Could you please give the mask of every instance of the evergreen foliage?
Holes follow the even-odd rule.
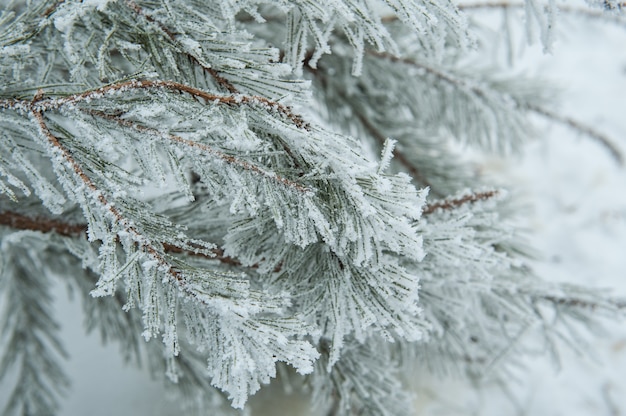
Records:
[[[532,115],[564,123],[596,139],[621,164],[621,152],[606,136],[552,110],[554,92],[541,82],[471,65],[467,57],[489,43],[471,21],[472,10],[488,7],[522,11],[530,38],[537,29],[545,49],[551,49],[557,11],[625,23],[619,0],[589,1],[587,9],[534,0],[519,3],[457,4],[448,0],[288,0],[272,1],[248,0],[2,0],[0,19],[0,279],[3,310],[0,376],[16,384],[4,414],[55,415],[69,384],[60,360],[65,354],[51,312],[51,280],[60,279],[83,295],[87,327],[120,344],[123,357],[135,362],[145,356],[153,371],[187,399],[180,402],[202,414],[237,413],[252,395],[288,366],[306,377],[296,386],[310,392],[319,412],[326,414],[402,415],[411,413],[411,396],[402,386],[403,372],[416,367],[476,380],[488,371],[503,377],[509,364],[534,344],[577,339],[601,316],[620,314],[624,303],[582,287],[552,284],[537,278],[525,263],[531,252],[515,224],[516,202],[497,183],[480,176],[459,150],[459,143],[478,152],[510,154],[533,135]]]

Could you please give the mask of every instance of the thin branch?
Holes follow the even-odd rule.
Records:
[[[232,94],[240,93],[235,86],[227,79],[219,74],[219,72],[212,68],[202,64],[198,58],[189,52],[184,52],[192,61],[194,63],[202,68],[206,72],[212,76],[219,85]],[[147,21],[156,25],[174,42],[179,43],[176,38],[176,34],[173,32],[162,23],[145,12],[141,7],[131,0],[126,0],[125,4],[139,15],[146,19]]]
[[[608,150],[616,161],[620,166],[624,166],[624,158],[619,148],[607,136],[588,126],[583,124],[576,120],[553,112],[547,109],[538,106],[528,105],[527,108],[532,111],[554,121],[561,123],[596,140]]]
[[[220,159],[229,164],[240,167],[246,170],[251,171],[268,179],[305,193],[312,190],[298,183],[270,172],[265,171],[257,166],[246,161],[235,158],[234,156],[228,155],[205,144],[200,143],[175,135],[162,132],[160,130],[148,127],[120,117],[116,115],[93,110],[86,113],[109,120],[125,127],[128,127],[143,133],[149,133],[184,145],[190,147],[199,149],[208,154]]]
[[[214,78],[216,82],[231,94],[239,94],[238,90],[229,80],[222,76],[214,69],[200,62],[199,58],[188,52],[184,52],[191,60]],[[124,3],[132,10],[149,22],[156,25],[174,42],[179,43],[176,38],[176,34],[159,21],[148,14],[138,4],[131,0],[126,0]],[[255,99],[278,109],[278,111],[289,117],[298,127],[308,129],[308,124],[303,121],[300,116],[292,114],[290,109],[278,103],[274,102],[262,97],[253,97]],[[44,16],[48,16],[54,12],[66,0],[60,0],[44,12]]]
[[[606,11],[612,11],[616,9],[612,7],[602,10],[596,10],[588,8],[565,5],[566,4],[560,4],[556,7],[559,12],[571,14],[581,15],[586,17],[599,18],[611,20],[612,17],[618,22],[624,23],[617,15],[606,13]],[[498,2],[487,2],[461,3],[456,6],[460,10],[498,9],[522,9],[526,7],[525,3],[521,2],[516,2],[500,1]],[[626,2],[618,4],[618,9],[626,8]]]
[[[448,199],[443,200],[430,203],[425,206],[422,212],[423,215],[428,215],[433,213],[438,210],[452,210],[464,205],[493,198],[500,193],[496,190],[489,191],[485,191],[466,195],[460,198]]]
[[[6,226],[18,230],[26,230],[35,231],[43,233],[49,233],[53,232],[64,237],[76,238],[86,234],[88,229],[87,224],[73,223],[64,222],[56,219],[41,217],[33,217],[12,211],[0,212],[0,226]],[[182,254],[198,257],[202,257],[211,260],[217,260],[222,263],[234,266],[241,266],[241,263],[236,259],[224,255],[224,250],[217,248],[212,249],[213,256],[209,256],[203,253],[193,251],[168,243],[162,243],[163,248],[167,253]],[[259,267],[256,265],[251,268]]]
[[[233,106],[238,106],[242,105],[255,106],[259,105],[264,107],[269,111],[276,111],[284,116],[292,122],[299,128],[309,130],[310,126],[298,115],[293,113],[290,108],[279,103],[260,96],[254,96],[236,95],[226,96],[214,94],[201,90],[197,88],[173,81],[151,80],[133,80],[112,84],[93,90],[54,99],[46,99],[37,102],[37,111],[44,111],[58,108],[62,106],[88,100],[94,100],[102,97],[103,95],[112,93],[143,89],[164,89],[181,93],[186,93],[204,100],[208,103],[218,103]],[[0,108],[3,108],[3,102],[11,100],[0,100]]]
[[[33,111],[42,112],[85,101],[96,100],[107,94],[127,91],[135,89],[153,89],[162,88],[181,93],[189,94],[208,103],[218,103],[233,106],[239,106],[243,105],[254,106],[260,105],[269,111],[276,111],[288,119],[298,128],[310,131],[312,127],[298,115],[292,112],[291,108],[263,97],[257,96],[225,96],[213,94],[187,85],[171,81],[147,80],[140,81],[132,80],[109,85],[93,90],[58,98],[43,99],[43,91],[38,91],[34,101],[15,99],[0,99],[0,110],[5,109],[27,112]],[[274,179],[286,185],[295,187],[302,191],[308,189],[284,178],[276,177]],[[299,168],[300,164],[289,147],[285,143],[281,142],[283,148],[292,159],[295,166]],[[229,163],[235,163],[236,159],[223,154],[225,160],[232,158]],[[256,170],[261,173],[260,169],[249,164],[249,169]],[[194,143],[197,148],[202,145]],[[215,150],[211,149],[213,154],[217,154]],[[185,142],[181,137],[178,141]],[[263,171],[264,176],[270,175]],[[195,142],[187,141],[191,144]]]
[[[464,80],[443,72],[430,66],[411,59],[397,56],[387,52],[381,52],[369,49],[366,52],[367,54],[381,59],[385,59],[395,63],[400,63],[418,68],[455,87],[460,88],[468,89],[475,94],[482,97],[486,97],[485,91],[474,85],[471,85]]]
[[[611,139],[591,128],[573,119],[558,114],[539,106],[521,102],[516,97],[509,94],[500,93],[504,96],[513,101],[520,110],[528,110],[546,117],[554,121],[565,124],[595,140],[600,144],[607,149],[616,162],[622,167],[624,163],[624,158],[621,152]],[[468,91],[483,99],[487,97],[487,93],[477,85],[473,85],[448,73],[443,72],[430,66],[411,59],[399,57],[388,53],[368,50],[367,54],[380,58],[412,66],[423,70],[429,74],[434,76],[442,81],[459,89]]]
[[[65,3],[66,0],[59,0],[54,4],[52,5],[44,11],[43,16],[46,17],[50,16],[53,13],[64,3]]]
[[[47,233],[54,232],[65,237],[75,237],[86,233],[87,229],[86,224],[76,224],[68,223],[54,219],[39,217],[31,217],[12,211],[0,212],[0,225],[10,227],[15,229],[37,231],[43,233]]]
[[[520,8],[526,5],[523,3],[515,3],[504,1],[498,2],[487,2],[465,3],[460,3],[455,6],[460,10],[466,10],[485,9],[508,8]]]
[[[549,302],[556,305],[563,306],[581,308],[594,310],[600,308],[606,308],[606,305],[584,299],[564,297],[560,297],[549,295],[539,295],[534,297],[538,299]],[[626,300],[614,299],[609,299],[607,302],[612,306],[618,309],[626,309]]]
[[[612,21],[621,24],[625,23],[624,19],[619,15],[612,12],[626,8],[626,1],[617,5],[617,9],[613,6],[609,5],[602,10],[595,10],[587,8],[560,4],[556,7],[559,12],[576,15],[581,15],[585,17],[595,18]],[[464,11],[468,11],[486,9],[513,9],[517,8],[521,9],[525,7],[525,3],[519,2],[497,1],[499,2],[487,2],[461,3],[456,5],[457,9]],[[387,24],[399,22],[397,15],[386,15],[381,18],[382,22]]]
[[[404,166],[412,177],[424,185],[429,187],[435,191],[429,181],[425,178],[414,164],[401,152],[396,149],[394,153],[394,159]],[[379,142],[381,146],[385,144],[386,138],[373,124],[365,115],[353,108],[355,111],[358,119],[364,127],[370,134],[373,137]]]
[[[214,95],[182,84],[166,81],[130,81],[117,84],[113,84],[94,90],[55,99],[45,99],[42,90],[38,91],[32,101],[15,99],[0,99],[0,109],[7,109],[32,112],[43,133],[54,147],[60,150],[63,157],[89,189],[97,193],[97,188],[69,152],[49,130],[42,112],[87,100],[100,98],[105,94],[133,89],[163,88],[187,93],[210,102],[217,102],[228,105],[248,105],[261,104],[270,109],[275,109],[288,117],[300,127],[307,126],[298,116],[290,113],[288,108],[261,97],[238,97]],[[102,117],[139,131],[152,133],[191,147],[196,147],[229,163],[257,173],[303,192],[311,191],[298,183],[264,171],[256,166],[216,150],[206,145],[173,135],[165,134],[157,130],[125,120],[116,115],[95,111],[89,111],[90,114]],[[1,213],[0,218],[0,225],[7,225],[22,229],[29,229],[45,232],[56,231],[63,236],[86,231],[86,225],[70,225],[51,220],[39,221],[13,213]],[[98,200],[112,213],[114,218],[128,230],[130,234],[141,240],[141,235],[122,215],[114,206],[110,205],[102,194],[98,194]],[[143,248],[162,265],[166,265],[171,275],[180,282],[182,278],[179,272],[173,270],[156,249],[148,244],[144,243]],[[241,266],[239,261],[223,255],[223,250],[214,249],[215,259],[227,264]],[[170,244],[164,243],[163,248],[167,251],[177,253],[198,254]]]
[[[208,103],[218,103],[233,106],[261,106],[270,111],[276,111],[284,116],[300,129],[311,130],[310,126],[300,115],[293,113],[290,107],[260,96],[232,95],[228,96],[213,94],[178,82],[157,80],[131,80],[108,85],[92,90],[57,98],[40,99],[35,102],[26,100],[12,99],[0,99],[0,109],[7,109],[42,112],[85,101],[95,100],[112,93],[143,89],[164,89],[181,93],[187,93]]]

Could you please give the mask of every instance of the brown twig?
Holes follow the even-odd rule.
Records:
[[[252,96],[236,95],[226,96],[214,94],[180,83],[172,81],[152,80],[131,80],[104,86],[100,88],[59,98],[53,98],[38,101],[36,111],[43,111],[59,108],[65,105],[78,103],[84,101],[97,99],[107,94],[118,92],[145,89],[164,89],[176,92],[189,94],[196,98],[202,99],[209,103],[218,103],[233,106],[245,105],[250,106],[261,106],[270,111],[276,111],[288,119],[299,128],[307,130],[311,127],[298,115],[293,113],[290,108],[261,96]],[[25,101],[15,100],[0,100],[0,108],[6,108],[10,106],[11,102],[23,104]]]
[[[88,100],[95,100],[105,95],[114,93],[139,89],[165,89],[176,92],[189,94],[208,103],[218,103],[233,106],[261,106],[270,111],[276,111],[285,117],[297,127],[309,131],[312,127],[298,115],[293,113],[289,107],[260,96],[225,96],[213,94],[187,85],[171,81],[147,80],[139,81],[133,80],[108,85],[97,89],[58,98],[43,99],[43,91],[38,91],[36,98],[32,101],[16,99],[0,99],[0,109],[9,109],[27,112],[34,110],[38,112],[42,112],[54,109]],[[295,187],[302,191],[306,190],[304,186],[280,177],[272,178],[289,186]],[[292,159],[295,167],[300,167],[299,162],[291,150],[286,144],[281,142],[281,146]],[[266,176],[270,176],[254,165],[244,162],[246,168],[254,170]],[[239,162],[234,158],[221,153],[222,158],[232,163]],[[203,147],[199,144],[190,141],[186,143],[198,147]],[[176,138],[180,142],[185,142],[183,138]],[[217,155],[217,151],[211,149],[212,153]]]
[[[131,128],[143,133],[149,133],[184,145],[190,147],[202,150],[206,154],[211,155],[229,164],[240,167],[246,170],[251,171],[268,179],[297,190],[301,192],[310,192],[310,189],[298,183],[270,172],[267,172],[257,166],[246,161],[235,158],[234,156],[228,155],[205,144],[200,143],[175,135],[161,132],[157,129],[151,128],[122,118],[117,115],[107,113],[99,111],[91,110],[86,113],[112,121],[120,125]]]
[[[184,52],[192,62],[202,68],[206,72],[223,88],[231,94],[238,94],[239,92],[237,88],[227,79],[220,75],[218,71],[204,64],[194,55],[188,52]],[[171,30],[165,25],[144,11],[144,9],[132,0],[126,0],[124,3],[132,10],[147,21],[154,24],[167,35],[168,38],[174,42],[178,42],[176,38],[177,34]],[[58,2],[51,6],[44,12],[44,16],[46,17],[52,14],[66,0],[59,0]]]
[[[500,193],[496,190],[490,190],[492,191],[487,191],[469,194],[459,198],[447,199],[430,203],[425,206],[422,212],[423,215],[428,215],[433,213],[438,210],[453,210],[463,205],[493,198]]]
[[[76,223],[70,223],[55,219],[38,216],[34,217],[25,215],[14,211],[5,211],[0,213],[0,226],[6,226],[14,229],[35,231],[43,233],[55,233],[62,236],[75,238],[86,234],[88,228],[86,224]],[[205,258],[211,260],[216,260],[222,263],[234,266],[242,266],[239,261],[231,257],[225,255],[222,249],[216,248],[211,250],[213,255],[209,256],[203,253],[190,250],[168,243],[162,243],[163,248],[167,253],[182,254]],[[251,268],[259,267],[255,265]]]
[[[186,93],[196,98],[201,99],[208,103],[216,103],[233,106],[261,106],[270,111],[275,111],[282,115],[300,129],[310,130],[310,125],[297,114],[293,113],[290,107],[285,106],[279,103],[260,96],[232,95],[228,96],[213,94],[178,82],[158,80],[131,80],[108,85],[92,90],[57,98],[40,99],[34,102],[26,100],[12,99],[0,99],[0,109],[9,109],[42,112],[85,101],[98,99],[105,95],[120,92],[144,89],[164,89],[180,93]]]
[[[189,52],[184,52],[192,61],[194,63],[202,68],[206,72],[211,75],[219,85],[232,94],[240,93],[235,86],[227,79],[219,74],[216,70],[201,63],[199,59]],[[126,5],[149,22],[158,26],[173,42],[177,42],[176,34],[169,29],[165,25],[148,14],[138,5],[133,0],[125,0]]]
[[[161,254],[150,242],[146,242],[138,230],[128,222],[117,208],[109,203],[105,196],[98,189],[71,154],[50,131],[44,119],[44,112],[61,107],[99,98],[106,94],[135,89],[165,88],[174,91],[186,93],[209,102],[216,102],[228,105],[261,105],[270,110],[275,110],[286,116],[299,127],[304,128],[309,126],[297,116],[292,114],[288,108],[262,97],[247,96],[239,97],[215,95],[183,84],[167,81],[128,81],[103,87],[98,89],[59,98],[44,98],[44,92],[39,90],[31,101],[15,99],[0,99],[0,109],[9,109],[32,113],[44,135],[52,146],[57,149],[68,164],[89,190],[94,192],[99,203],[106,207],[118,224],[122,225],[128,233],[134,237],[139,245],[161,265],[166,267],[170,275],[178,282],[180,287],[190,295],[196,296],[188,290],[181,274],[171,266]],[[90,111],[91,114],[107,118],[141,131],[157,134],[186,145],[199,148],[229,163],[237,165],[269,177],[287,186],[294,187],[301,191],[309,191],[309,189],[293,181],[267,173],[256,166],[230,156],[202,144],[173,135],[165,135],[160,131],[125,120],[114,114]],[[62,235],[72,235],[86,231],[86,225],[72,225],[52,220],[40,221],[13,213],[1,213],[0,218],[0,225],[8,225],[19,228],[47,232],[55,231]],[[216,249],[212,251],[215,257],[205,256],[232,265],[242,265],[238,260],[225,256],[222,250]],[[204,255],[166,243],[161,245],[165,251],[195,255]]]
[[[519,2],[497,1],[499,2],[486,2],[464,3],[457,4],[457,8],[460,10],[494,9],[512,9],[516,8],[520,9],[526,7],[525,3]],[[557,5],[558,10],[565,13],[585,15],[589,17],[606,18],[611,16],[599,10],[595,10],[587,8],[564,5]],[[617,8],[626,8],[626,2],[617,5]],[[604,10],[616,10],[612,5]]]
[[[44,11],[43,16],[46,17],[50,16],[51,14],[55,12],[58,7],[64,3],[65,3],[66,0],[59,0],[54,4],[52,5]]]
[[[86,224],[76,224],[68,223],[54,219],[39,217],[31,217],[11,211],[0,212],[0,225],[7,226],[15,229],[37,231],[43,233],[47,233],[54,232],[62,236],[69,237],[75,237],[84,234],[87,230]]]

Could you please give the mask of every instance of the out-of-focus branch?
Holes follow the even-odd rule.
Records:
[[[513,101],[520,110],[527,110],[543,116],[553,121],[564,124],[595,140],[609,151],[614,160],[621,166],[624,164],[624,157],[619,149],[610,138],[594,129],[572,118],[566,117],[540,106],[521,102],[511,95],[506,97]],[[420,69],[442,81],[459,89],[475,95],[477,97],[486,97],[487,93],[478,85],[470,84],[466,81],[454,75],[412,59],[397,56],[387,53],[368,50],[368,54],[381,58],[415,67]]]
[[[500,193],[496,190],[491,190],[489,191],[479,192],[466,195],[459,198],[446,199],[430,203],[425,206],[422,212],[423,215],[428,215],[433,213],[438,210],[450,210],[458,208],[464,205],[493,198]]]

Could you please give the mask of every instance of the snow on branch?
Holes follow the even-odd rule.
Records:
[[[229,392],[235,406],[242,406],[247,397],[273,376],[275,362],[279,360],[294,364],[301,372],[308,372],[317,352],[300,336],[313,333],[298,316],[281,317],[289,303],[288,298],[250,289],[248,278],[210,269],[200,269],[167,253],[170,246],[214,256],[216,248],[203,240],[187,238],[183,229],[151,212],[148,205],[129,197],[114,181],[138,182],[106,159],[111,149],[103,147],[99,154],[86,154],[84,133],[93,127],[107,131],[94,118],[110,122],[127,134],[118,139],[120,148],[145,147],[136,138],[157,136],[168,146],[179,145],[199,151],[188,156],[201,179],[209,181],[212,175],[223,175],[217,186],[223,193],[231,181],[240,181],[235,191],[247,193],[245,205],[259,197],[270,209],[231,210],[231,214],[244,215],[226,234],[225,254],[241,259],[243,266],[284,263],[288,252],[314,245],[331,284],[319,286],[329,294],[342,287],[359,306],[346,306],[344,296],[333,298],[334,314],[325,328],[333,343],[332,363],[339,357],[344,336],[362,332],[371,326],[385,335],[393,330],[399,337],[418,339],[424,328],[393,318],[403,313],[416,314],[417,277],[387,258],[386,250],[417,260],[422,257],[421,240],[408,220],[418,218],[425,194],[417,193],[406,177],[382,174],[377,163],[367,161],[349,139],[309,126],[287,108],[260,97],[214,95],[178,82],[147,80],[116,83],[97,89],[55,98],[45,98],[42,91],[32,100],[3,99],[1,107],[19,114],[30,113],[37,126],[57,176],[67,194],[81,206],[88,220],[89,240],[101,242],[99,250],[101,276],[93,295],[113,294],[120,278],[127,280],[129,306],[139,304],[144,314],[145,338],[153,338],[162,331],[168,356],[177,356],[179,347],[174,311],[181,307],[188,316],[186,326],[198,346],[217,354],[209,346],[225,342],[224,349],[233,353],[228,361],[221,355],[211,358],[210,372],[215,385]],[[248,121],[262,139],[279,141],[292,151],[283,153],[277,166],[297,156],[303,165],[319,167],[301,177],[302,184],[268,173],[208,145],[144,125],[152,116],[144,110],[127,111],[127,103],[139,98],[168,99],[172,92],[181,93],[177,110],[201,109],[210,117],[232,117]],[[254,174],[253,180],[220,169],[213,171],[203,162],[204,155]],[[250,246],[248,242],[259,239],[259,229],[264,230],[269,245]],[[282,339],[286,340],[272,346],[255,344],[254,338]],[[308,311],[311,317],[325,322],[319,303]],[[76,128],[65,128],[60,116],[75,120]],[[234,367],[233,363],[255,361],[251,367]],[[181,292],[184,301],[181,306],[173,292]],[[159,236],[164,225],[171,235]],[[352,283],[346,286],[342,282],[349,275]],[[337,202],[331,206],[323,202],[331,198]],[[116,253],[120,243],[125,256]],[[372,274],[367,267],[377,268],[378,274]],[[297,279],[284,287],[292,289]],[[261,321],[267,314],[277,317]]]
[[[9,227],[16,230],[28,230],[43,233],[55,233],[61,236],[74,238],[83,236],[87,234],[88,228],[87,224],[65,222],[55,218],[35,217],[24,215],[18,212],[4,211],[0,213],[0,225]],[[222,263],[234,266],[241,266],[241,263],[235,259],[224,255],[223,250],[218,248],[211,249],[211,256],[207,255],[202,252],[194,251],[165,242],[160,242],[166,253],[184,254],[190,256],[195,256],[212,260],[216,260]]]
[[[142,259],[147,281],[133,283],[143,287],[135,293],[147,293],[142,306],[146,328],[145,335],[148,339],[159,334],[162,324],[159,310],[171,311],[176,308],[176,297],[167,297],[167,290],[158,288],[158,281],[165,279],[188,299],[188,308],[194,305],[227,320],[234,314],[239,321],[231,323],[233,331],[239,326],[246,326],[256,320],[247,314],[255,315],[263,311],[280,310],[282,301],[247,289],[246,282],[235,280],[235,276],[208,270],[198,271],[187,270],[183,263],[167,257],[162,248],[145,236],[123,212],[110,202],[61,142],[49,129],[42,113],[33,109],[33,115],[44,137],[85,186],[85,198],[97,201],[113,221],[117,236],[121,235],[138,245],[140,253],[123,243],[128,253],[128,263],[118,270],[116,257],[111,250],[112,260],[103,259],[105,271],[93,293],[99,295],[112,293],[120,273]],[[278,359],[292,363],[305,373],[315,357],[315,350],[305,341],[285,340],[284,353],[279,355],[276,350],[254,351],[254,347],[246,346],[247,340],[236,337],[239,341],[231,343],[231,348],[240,348],[251,356],[256,358],[258,366],[263,359],[265,363],[256,370],[241,368],[246,373],[239,376],[228,361],[216,361],[214,368],[217,372],[220,366],[231,367],[228,378],[215,379],[214,383],[232,394],[233,404],[238,407],[242,406],[247,395],[259,389],[259,383],[255,381],[248,384],[232,381],[230,377],[244,377],[249,380],[256,380],[257,375],[265,384],[274,371],[273,366]],[[176,322],[167,320],[163,330],[166,349],[170,355],[177,356],[178,350]],[[286,337],[304,330],[298,319],[286,319],[292,327]],[[207,333],[196,339],[201,346],[213,341]],[[252,336],[252,331],[262,330],[258,323],[246,332]],[[104,242],[103,249],[107,247],[109,238],[101,236]],[[187,326],[197,325],[196,321],[189,320]],[[61,173],[64,169],[55,161]],[[278,334],[274,328],[273,340]],[[168,316],[175,316],[170,311]],[[271,354],[264,358],[265,353]]]
[[[240,160],[233,156],[226,154],[207,145],[175,135],[162,133],[158,130],[128,120],[116,115],[94,110],[90,110],[86,113],[112,121],[122,126],[129,127],[143,133],[147,133],[163,137],[191,148],[197,148],[205,154],[210,155],[222,160],[227,163],[250,171],[266,178],[271,181],[276,181],[286,186],[301,192],[312,192],[312,190],[298,183],[282,177],[273,173],[268,172],[257,166],[244,160]]]
[[[260,106],[269,111],[276,111],[291,121],[296,127],[307,130],[311,127],[298,115],[293,113],[291,109],[281,104],[263,97],[253,96],[224,96],[209,93],[193,87],[172,81],[148,80],[133,80],[109,85],[93,90],[58,98],[42,98],[43,91],[40,92],[36,99],[31,102],[23,100],[0,99],[0,109],[10,109],[23,110],[31,107],[37,111],[43,111],[60,108],[64,106],[95,100],[108,95],[122,94],[128,91],[147,89],[164,89],[176,92],[185,93],[197,98],[202,99],[207,103],[218,103],[233,106],[247,105],[252,106]]]

